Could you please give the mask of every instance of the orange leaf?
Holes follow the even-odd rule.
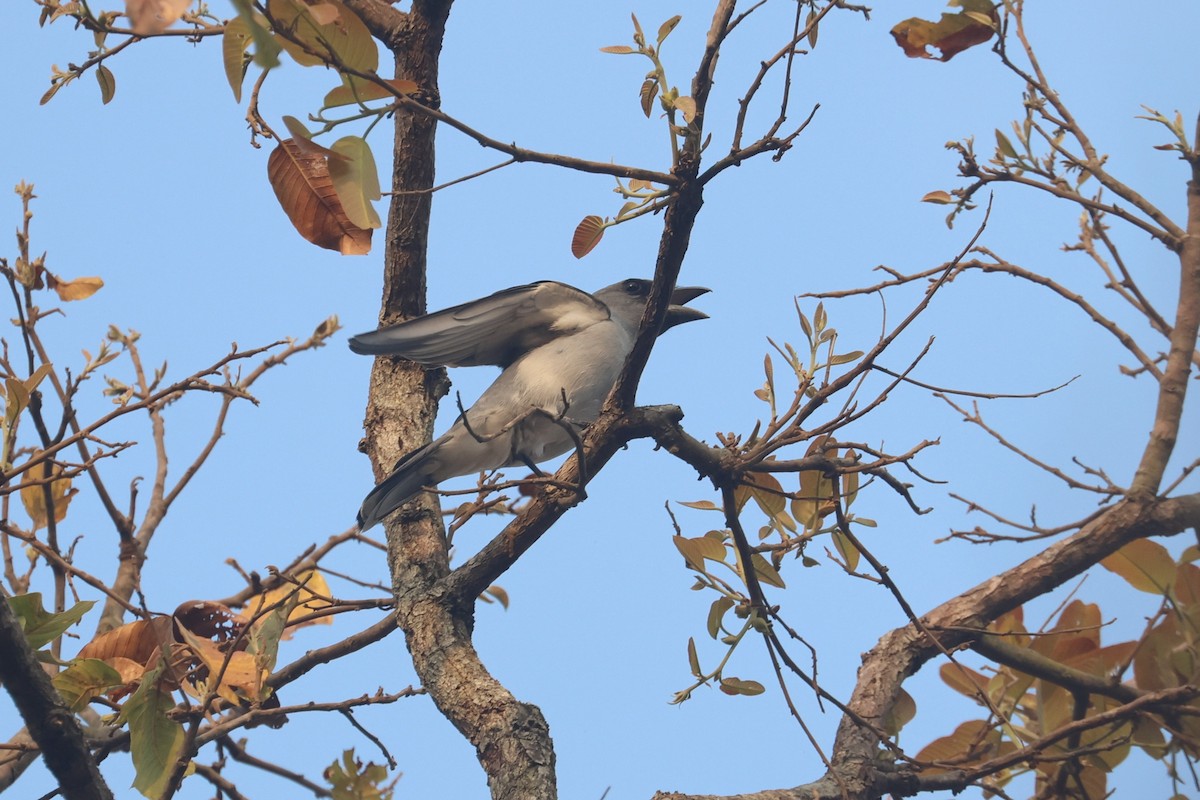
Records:
[[[571,244],[571,252],[578,259],[584,258],[598,244],[602,237],[606,224],[604,219],[596,215],[590,215],[583,218],[575,230]]]
[[[268,178],[281,205],[296,229],[307,240],[323,248],[340,251],[343,255],[361,255],[370,252],[372,230],[353,225],[340,203],[330,175],[326,156],[320,152],[307,152],[292,138],[280,142],[268,159]]]

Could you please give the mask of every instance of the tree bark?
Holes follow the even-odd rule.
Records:
[[[41,750],[44,762],[59,783],[59,789],[67,800],[112,800],[112,794],[99,771],[74,714],[65,705],[27,641],[19,623],[6,598],[0,598],[0,680],[7,688],[31,736]]]
[[[531,800],[556,797],[554,757],[548,726],[538,708],[520,702],[487,672],[472,644],[474,596],[457,602],[440,583],[449,572],[449,556],[440,516],[435,501],[423,495],[386,523],[391,574],[397,604],[396,613],[420,680],[443,715],[474,745],[495,799]],[[391,205],[386,230],[385,268],[380,323],[388,324],[424,313],[428,238],[434,178],[436,121],[428,114],[396,113]],[[372,373],[362,449],[370,457],[377,478],[383,478],[401,455],[430,440],[438,401],[449,388],[444,372],[384,357],[377,359]],[[438,61],[451,2],[415,2],[408,13],[357,0],[354,6],[371,5],[369,24],[395,55],[396,76],[415,81],[421,89],[417,99],[428,107],[439,107]]]

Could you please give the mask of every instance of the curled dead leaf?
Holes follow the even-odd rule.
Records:
[[[948,61],[962,51],[990,40],[995,32],[995,12],[991,0],[959,0],[960,12],[955,14],[943,13],[939,21],[935,22],[914,17],[903,21],[894,26],[891,32],[897,43],[909,58],[922,58]],[[930,52],[929,47],[937,48],[941,55]]]

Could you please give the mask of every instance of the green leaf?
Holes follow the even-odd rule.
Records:
[[[230,0],[238,13],[238,19],[243,23],[250,34],[254,44],[253,62],[262,69],[268,70],[280,65],[279,56],[281,49],[279,42],[267,28],[264,19],[253,10],[249,0]],[[239,89],[235,91],[240,103],[240,88],[241,78],[238,79]],[[226,59],[226,68],[228,71],[228,63]]]
[[[346,136],[334,143],[331,148],[345,159],[330,158],[328,164],[335,191],[348,217],[357,227],[366,229],[382,227],[381,219],[371,203],[381,197],[381,191],[376,164],[371,150],[364,138],[356,136]]]
[[[277,657],[279,644],[288,620],[300,599],[300,592],[291,592],[278,606],[255,621],[248,632],[246,652],[253,655],[256,669],[270,673],[274,668]],[[269,688],[265,691],[269,694]]]
[[[62,635],[66,630],[79,621],[86,612],[92,608],[94,601],[81,601],[69,609],[57,614],[53,614],[43,609],[41,593],[30,593],[7,598],[10,606],[20,621],[27,640],[31,648],[35,650]]]
[[[334,761],[324,772],[324,776],[331,786],[330,796],[335,800],[392,800],[394,780],[389,784],[383,785],[389,775],[386,767],[369,762],[365,765],[355,758],[353,748],[343,752],[341,761]]]
[[[755,552],[751,557],[751,561],[755,571],[760,581],[779,588],[786,588],[786,585],[776,569],[762,556]]]
[[[734,606],[734,601],[729,597],[725,595],[721,595],[711,605],[707,620],[707,628],[708,632],[713,639],[716,639],[721,630],[721,626],[725,613]]]
[[[914,699],[905,690],[901,688],[895,702],[885,715],[882,721],[883,730],[891,736],[897,735],[904,725],[914,718],[917,710]]]
[[[858,550],[844,534],[840,531],[835,530],[832,535],[835,546],[845,563],[848,569],[852,571],[856,570],[860,559],[860,554]]]
[[[829,362],[831,366],[837,366],[855,361],[862,357],[863,351],[858,350],[832,357]]]
[[[325,0],[317,6],[309,6],[299,0],[269,0],[268,8],[280,29],[289,31],[302,45],[280,37],[279,43],[296,62],[304,66],[330,65],[335,67],[341,65],[363,72],[374,72],[378,65],[378,46],[360,18],[348,9],[338,0]]]
[[[995,134],[998,149],[1001,154],[1009,158],[1015,159],[1019,158],[1017,152],[1007,137],[997,128]]]
[[[246,50],[255,37],[245,18],[240,16],[226,23],[222,44],[223,61],[225,74],[236,101],[240,103],[243,83],[248,64],[245,57]]]
[[[402,79],[391,79],[384,81],[386,86],[349,75],[342,75],[343,84],[327,93],[323,102],[325,108],[329,108],[354,104],[362,104],[377,100],[394,98],[394,93],[411,94],[418,92],[419,87],[414,81]]]
[[[5,408],[5,425],[6,429],[10,428],[21,412],[28,406],[30,399],[30,392],[23,383],[12,378],[7,378],[6,383],[7,393],[6,391],[7,402]]]
[[[100,659],[86,658],[72,662],[66,669],[52,676],[52,682],[72,711],[79,712],[89,704],[91,700],[108,690],[124,683],[119,672]]]
[[[144,675],[138,688],[122,706],[121,717],[128,721],[130,730],[130,749],[136,773],[133,786],[146,797],[156,799],[162,795],[183,749],[185,733],[182,725],[166,716],[175,704],[170,694],[158,688],[158,678],[165,664],[161,660],[159,666]]]
[[[102,64],[97,67],[96,73],[96,78],[101,92],[102,104],[107,104],[113,99],[116,89],[115,82],[115,78],[109,69]]]

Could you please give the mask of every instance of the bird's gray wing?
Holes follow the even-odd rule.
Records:
[[[558,337],[578,331],[609,318],[607,306],[589,294],[568,285],[552,281],[543,281],[500,291],[487,297],[351,338],[349,347],[356,353],[371,355],[394,355],[427,365],[467,366],[487,364],[505,367],[525,353]]]

